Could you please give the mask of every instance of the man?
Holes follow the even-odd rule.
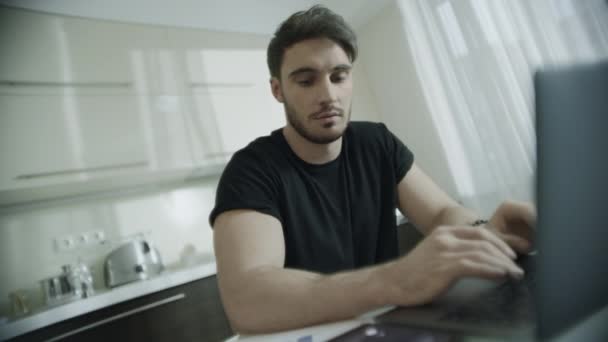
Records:
[[[290,329],[318,323],[350,318],[385,305],[417,305],[429,302],[444,292],[459,278],[469,276],[492,279],[523,276],[523,272],[513,261],[517,252],[526,252],[531,248],[530,231],[535,222],[534,209],[527,204],[508,202],[501,205],[489,221],[482,221],[475,213],[460,206],[437,186],[413,161],[413,154],[380,123],[349,122],[351,112],[353,63],[357,53],[355,35],[342,18],[323,7],[315,6],[307,11],[295,13],[280,26],[268,47],[268,63],[271,75],[271,89],[275,98],[284,105],[287,121],[285,127],[255,141],[235,154],[223,173],[217,192],[216,205],[210,216],[213,227],[219,286],[223,304],[233,328],[242,333],[259,333]],[[426,236],[424,240],[406,256],[398,258],[394,210],[397,206]]]

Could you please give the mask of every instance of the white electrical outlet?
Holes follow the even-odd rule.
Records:
[[[76,247],[76,243],[75,238],[71,235],[66,235],[66,236],[55,238],[54,243],[56,252],[57,251],[66,251],[74,249]]]
[[[100,230],[101,231],[95,231],[89,232],[89,243],[91,244],[100,245],[106,243],[106,239],[105,232]]]
[[[101,231],[92,231],[74,234],[75,235],[67,235],[60,237],[54,238],[54,247],[56,252],[66,252],[71,250],[91,247],[105,244],[107,241],[105,234],[105,232],[100,230]]]
[[[82,234],[78,234],[76,238],[76,244],[79,246],[83,246],[88,244],[90,239],[89,237],[89,233],[80,233]]]

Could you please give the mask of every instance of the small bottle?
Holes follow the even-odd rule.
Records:
[[[13,292],[9,296],[12,306],[12,313],[15,317],[24,315],[30,312],[28,300],[24,290],[18,290]]]
[[[68,285],[66,289],[63,289],[63,285],[61,292],[62,296],[70,297],[74,296],[79,298],[82,297],[82,292],[79,280],[78,273],[78,268],[68,264],[62,266],[62,270]]]
[[[90,271],[87,265],[80,259],[79,259],[76,266],[78,277],[79,286],[83,299],[91,296],[94,294],[93,279]]]

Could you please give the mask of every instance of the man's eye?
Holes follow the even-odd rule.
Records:
[[[305,79],[303,80],[298,80],[296,81],[299,85],[304,86],[308,86],[312,85],[313,81],[309,79]]]
[[[340,73],[333,74],[331,77],[331,81],[337,83],[338,83],[342,82],[346,80],[348,76],[347,72],[338,72]]]

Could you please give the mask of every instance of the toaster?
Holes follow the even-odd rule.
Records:
[[[104,266],[104,270],[106,286],[110,288],[136,281],[147,279],[162,272],[164,268],[159,251],[148,242],[144,240],[134,240],[122,245],[110,252],[106,258]]]

